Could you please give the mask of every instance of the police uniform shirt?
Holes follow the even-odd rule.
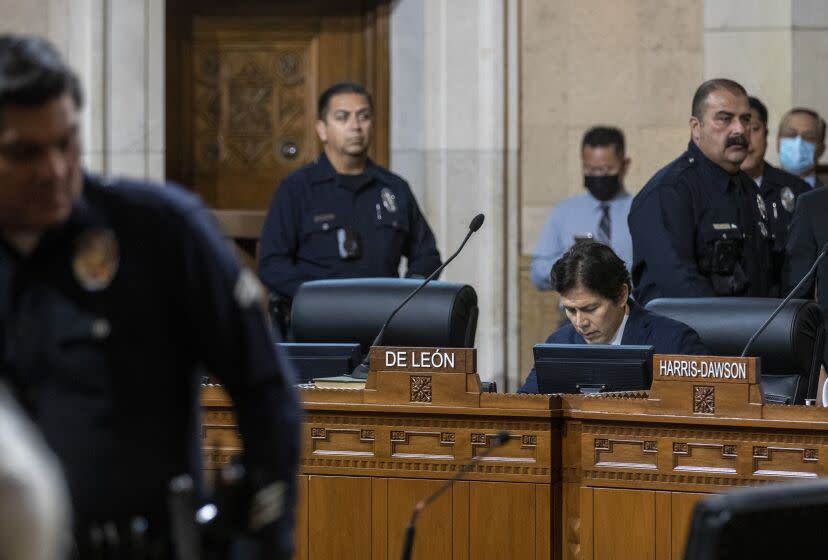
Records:
[[[302,282],[315,279],[369,277],[397,277],[401,256],[407,256],[407,276],[426,277],[442,264],[434,236],[407,183],[401,178],[369,160],[362,178],[341,180],[323,152],[316,161],[289,175],[277,189],[265,222],[260,242],[258,270],[262,281],[274,292],[291,297]],[[353,241],[354,245],[345,245],[346,241]]]
[[[759,189],[766,205],[769,230],[772,246],[772,263],[771,268],[773,288],[772,295],[781,297],[781,272],[784,264],[785,248],[788,237],[788,233],[796,202],[799,196],[811,190],[808,184],[800,178],[788,173],[765,162]]]
[[[295,494],[295,469],[298,458],[300,415],[291,372],[277,355],[262,309],[262,289],[252,272],[242,268],[207,210],[193,196],[178,188],[121,182],[108,186],[95,177],[86,177],[83,194],[66,223],[44,234],[33,253],[24,258],[6,243],[0,243],[0,319],[3,375],[9,379],[62,463],[70,489],[77,525],[141,515],[149,520],[150,530],[166,531],[167,485],[172,477],[189,472],[197,481],[201,473],[198,394],[201,367],[221,378],[235,403],[249,471],[260,484],[280,484],[288,505]],[[291,550],[294,518],[290,509],[267,531],[273,550]]]
[[[743,172],[733,176],[707,158],[691,140],[687,152],[655,174],[633,201],[629,217],[629,223],[633,246],[633,264],[632,275],[635,298],[642,304],[659,297],[704,297],[722,295],[768,296],[770,291],[770,237],[767,224],[767,208],[751,179]]]

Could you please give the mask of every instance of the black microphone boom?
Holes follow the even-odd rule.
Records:
[[[510,436],[509,432],[505,431],[501,431],[494,436],[490,443],[488,448],[481,454],[473,457],[470,461],[460,466],[454,476],[443,484],[432,494],[417,503],[413,511],[408,525],[406,529],[405,539],[401,556],[401,560],[410,560],[412,552],[417,519],[419,514],[429,505],[435,501],[439,496],[472,469],[472,467],[487,456],[495,449],[503,445],[509,440]]]
[[[378,346],[381,342],[385,332],[389,324],[396,314],[420,291],[432,280],[437,277],[440,273],[462,250],[472,234],[480,229],[484,221],[485,216],[481,213],[476,215],[469,224],[469,229],[463,241],[455,253],[436,269],[395,308],[382,326],[378,334],[372,343],[371,347]],[[370,347],[369,352],[358,366],[352,371],[352,377],[363,379],[367,378],[368,370],[368,364],[370,352]]]
[[[762,332],[763,332],[776,316],[801,288],[805,283],[815,272],[820,261],[825,257],[828,252],[828,243],[825,243],[821,249],[816,259],[811,267],[797,284],[783,300],[769,317],[749,339],[740,357],[745,357],[751,346]]]

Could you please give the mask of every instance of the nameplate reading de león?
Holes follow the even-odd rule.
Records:
[[[456,369],[457,357],[453,349],[446,350],[426,348],[410,348],[408,349],[386,349],[384,353],[384,365],[387,370],[402,369],[433,369],[449,371]]]

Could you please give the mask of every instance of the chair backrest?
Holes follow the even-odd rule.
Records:
[[[825,548],[823,535],[825,520],[828,516],[828,480],[814,480],[782,483],[747,489],[741,489],[727,494],[710,496],[697,504],[694,510],[685,551],[685,560],[729,560],[757,558],[824,558]]]
[[[763,333],[754,342],[747,354],[761,358],[762,387],[767,400],[780,402],[780,397],[799,405],[807,398],[815,398],[825,336],[821,309],[812,301],[794,299],[788,302]],[[705,345],[716,356],[739,356],[749,339],[782,301],[772,298],[717,297],[713,298],[673,298],[652,300],[645,306],[649,310],[685,323],[696,331]]]
[[[362,278],[358,279],[323,280],[306,282],[299,287],[293,300],[291,315],[292,337],[297,342],[358,342],[365,354],[390,314],[422,281],[414,279],[386,278]],[[474,347],[478,311],[476,291],[468,285],[434,280],[412,299],[395,317],[386,330],[382,344],[390,346],[457,347]]]

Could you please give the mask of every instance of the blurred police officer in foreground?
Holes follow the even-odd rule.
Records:
[[[770,292],[770,235],[767,222],[767,208],[753,181],[739,168],[749,152],[748,132],[751,116],[747,93],[741,85],[728,79],[714,79],[703,83],[694,95],[689,123],[691,136],[687,151],[654,175],[633,201],[629,217],[630,230],[633,243],[633,262],[632,275],[635,297],[642,305],[657,297],[768,296]]]
[[[264,283],[278,299],[282,312],[276,316],[283,324],[287,305],[302,282],[325,278],[397,277],[401,256],[407,257],[407,277],[424,277],[429,275],[442,264],[433,234],[405,180],[372,162],[367,155],[373,132],[373,102],[368,92],[359,84],[344,82],[331,86],[319,98],[316,131],[325,149],[314,162],[289,175],[279,186],[269,210],[260,240],[259,275]]]
[[[772,263],[770,273],[772,277],[772,294],[779,297],[781,286],[781,273],[785,257],[785,248],[788,237],[788,232],[798,196],[810,190],[810,186],[798,177],[777,168],[766,162],[764,158],[767,147],[768,123],[768,111],[764,104],[755,97],[749,97],[751,121],[748,131],[749,143],[748,154],[740,167],[756,184],[765,202],[770,236],[772,241]]]
[[[268,492],[270,515],[257,535],[267,558],[289,557],[293,546],[293,510],[300,419],[290,374],[277,357],[262,309],[262,290],[253,273],[242,268],[197,198],[180,189],[134,181],[107,181],[84,173],[79,164],[81,90],[76,77],[48,42],[32,37],[0,35],[0,315],[1,373],[10,383],[62,463],[71,495],[77,544],[83,558],[105,538],[109,548],[126,547],[134,536],[158,558],[169,555],[168,481],[183,472],[198,478],[200,469],[198,390],[200,365],[221,378],[235,402],[251,484]],[[133,529],[139,519],[140,535]]]

